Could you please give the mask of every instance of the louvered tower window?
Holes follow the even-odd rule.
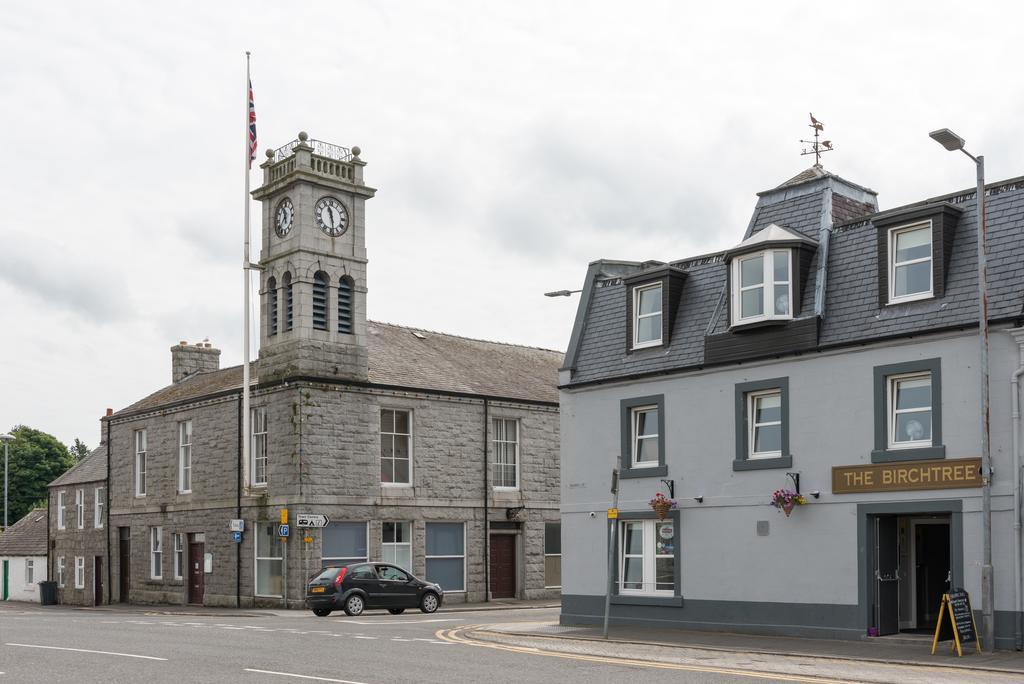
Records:
[[[292,279],[291,274],[286,272],[283,277],[283,285],[285,302],[284,303],[285,312],[284,331],[291,331],[293,327],[293,302]]]
[[[278,332],[278,298],[276,278],[270,277],[267,282],[267,294],[269,299],[268,304],[268,324],[269,335],[274,337]]]
[[[314,275],[313,284],[313,329],[327,331],[327,302],[328,280],[327,276],[322,272],[318,272]]]
[[[338,291],[338,333],[352,334],[353,300],[353,281],[348,277],[343,277],[339,280]]]

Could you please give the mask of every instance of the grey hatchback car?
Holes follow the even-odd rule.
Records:
[[[358,616],[366,609],[383,608],[394,614],[401,614],[408,608],[418,608],[425,613],[433,613],[440,607],[443,600],[443,591],[439,585],[418,579],[403,569],[387,563],[368,563],[362,562],[342,566],[326,567],[307,584],[306,603],[316,616],[325,617],[335,610],[344,610],[348,616]]]

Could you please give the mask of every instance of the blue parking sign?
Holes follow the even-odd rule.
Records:
[[[238,531],[236,531],[232,533],[233,538],[233,542],[240,543],[242,539],[242,533]]]
[[[279,527],[279,537],[289,537],[289,524],[281,524]]]

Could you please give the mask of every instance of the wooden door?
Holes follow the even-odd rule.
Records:
[[[131,555],[130,546],[129,528],[120,527],[119,550],[119,602],[128,604],[130,596]]]
[[[188,562],[189,566],[188,575],[188,601],[192,604],[202,604],[204,595],[204,543],[193,543],[189,544]]]
[[[103,601],[103,581],[102,556],[94,556],[94,606],[102,605]]]
[[[490,589],[492,598],[514,598],[516,594],[515,553],[515,535],[507,534],[496,534],[490,536]]]
[[[875,567],[877,636],[897,633],[899,629],[899,573],[898,526],[896,517],[875,517]]]

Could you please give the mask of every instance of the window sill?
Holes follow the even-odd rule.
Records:
[[[793,316],[789,316],[782,318],[762,318],[746,321],[740,321],[732,324],[729,328],[729,332],[739,332],[758,329],[766,327],[777,327],[784,326],[793,320]]]
[[[682,607],[684,603],[683,596],[653,596],[631,595],[613,595],[611,598],[611,604],[624,605],[655,606],[676,607]]]
[[[893,306],[926,300],[935,298],[934,292],[928,291],[930,292],[898,298],[891,298],[886,302],[886,306]]]
[[[907,449],[896,449],[874,450],[871,453],[871,463],[877,463],[945,459],[945,445],[936,446]]]
[[[627,479],[653,477],[663,477],[668,475],[668,468],[666,464],[654,467],[631,468],[620,473],[620,479]]]
[[[663,341],[659,339],[656,341],[637,344],[631,347],[631,351],[640,351],[646,349],[650,349],[664,346],[663,345]]]
[[[733,471],[746,471],[773,469],[792,468],[792,456],[788,455],[776,458],[733,460]]]

